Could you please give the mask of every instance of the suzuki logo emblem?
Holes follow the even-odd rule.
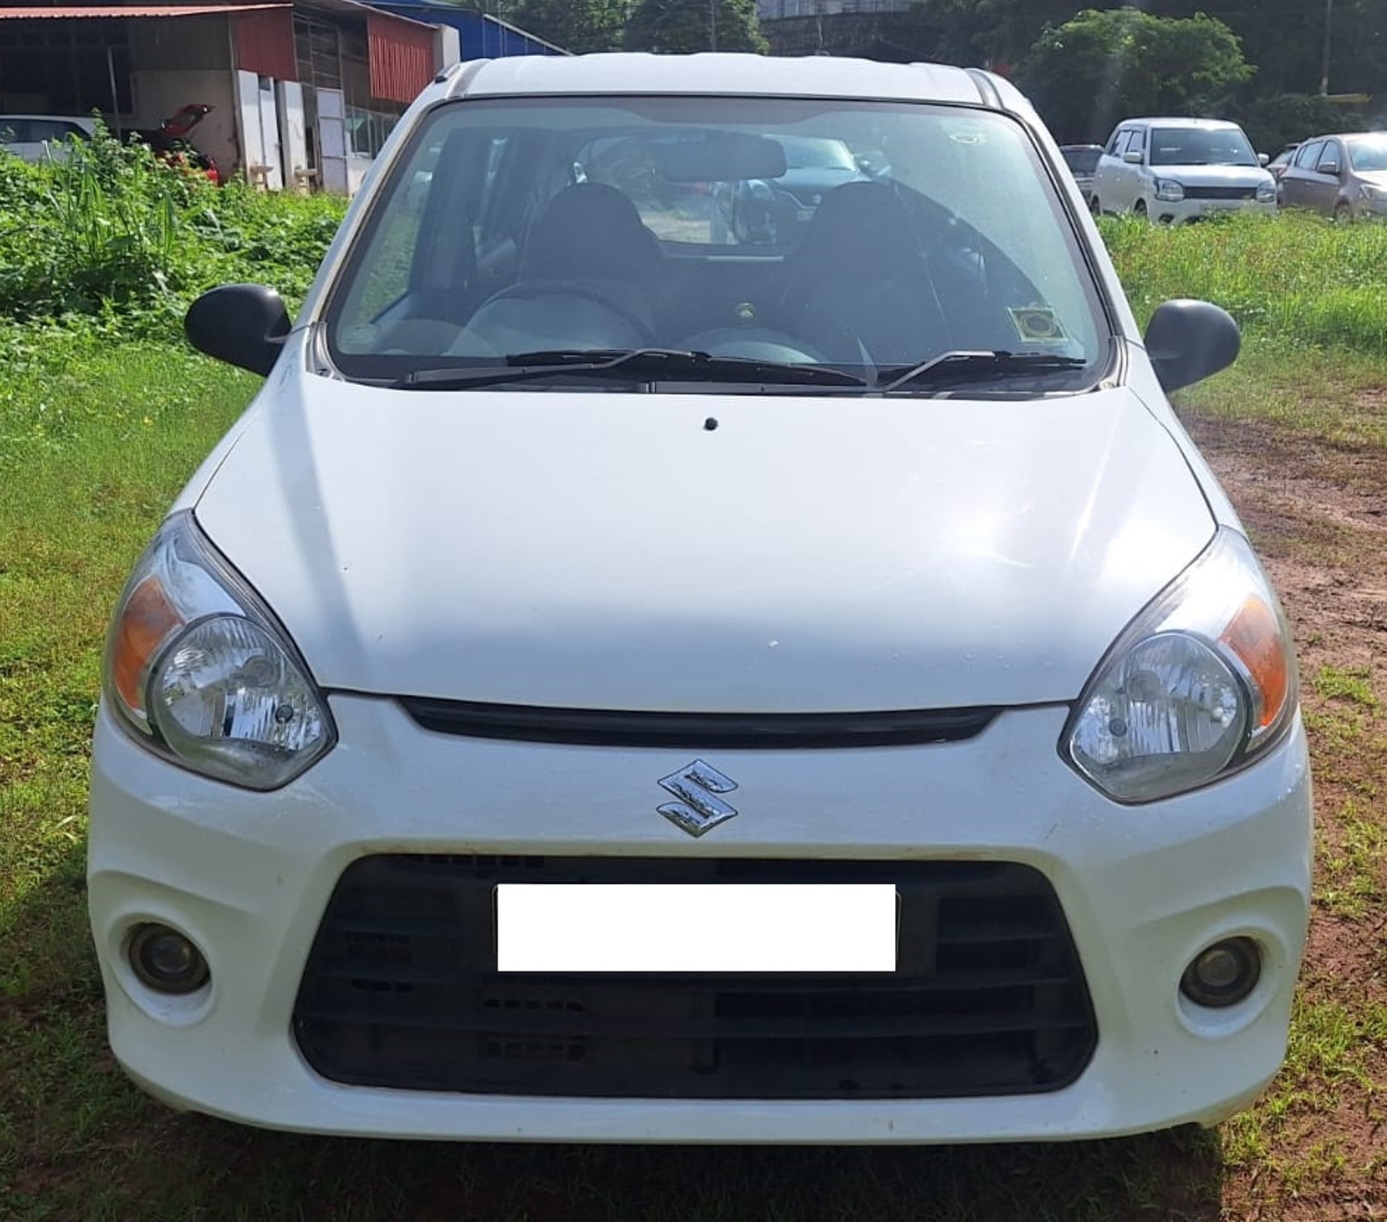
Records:
[[[736,783],[703,761],[697,759],[679,771],[659,780],[659,785],[679,800],[660,805],[657,811],[693,837],[699,837],[713,828],[737,815],[737,810],[718,796],[737,789]]]

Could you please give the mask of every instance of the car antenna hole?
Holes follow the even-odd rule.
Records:
[[[706,418],[703,426],[706,431],[715,431],[719,426],[719,422],[717,418],[709,416],[711,417]]]

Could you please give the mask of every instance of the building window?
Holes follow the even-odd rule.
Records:
[[[400,114],[347,105],[345,113],[345,124],[349,151],[352,155],[372,158],[378,155],[388,135],[400,118]]]

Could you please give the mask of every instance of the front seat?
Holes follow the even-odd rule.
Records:
[[[780,312],[785,329],[832,362],[886,366],[912,364],[949,347],[949,328],[920,244],[917,226],[908,208],[889,186],[872,182],[852,182],[835,188],[824,197],[807,226],[799,244],[789,255]]]
[[[618,190],[605,184],[583,183],[567,187],[555,196],[532,226],[521,255],[517,282],[484,302],[469,322],[463,351],[479,341],[498,351],[522,351],[549,348],[625,348],[649,345],[653,336],[654,300],[660,286],[663,257],[657,238],[644,225],[634,204]]]
[[[455,352],[521,352],[559,348],[641,348],[652,343],[655,294],[659,289],[664,257],[660,244],[630,200],[613,187],[600,183],[579,183],[561,190],[530,229],[520,260],[520,272],[515,284],[490,296],[473,315]]]

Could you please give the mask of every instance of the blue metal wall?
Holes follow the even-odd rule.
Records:
[[[436,25],[447,25],[459,31],[461,60],[496,58],[520,55],[543,55],[566,54],[563,50],[488,14],[430,0],[367,0],[372,6],[391,13]]]

